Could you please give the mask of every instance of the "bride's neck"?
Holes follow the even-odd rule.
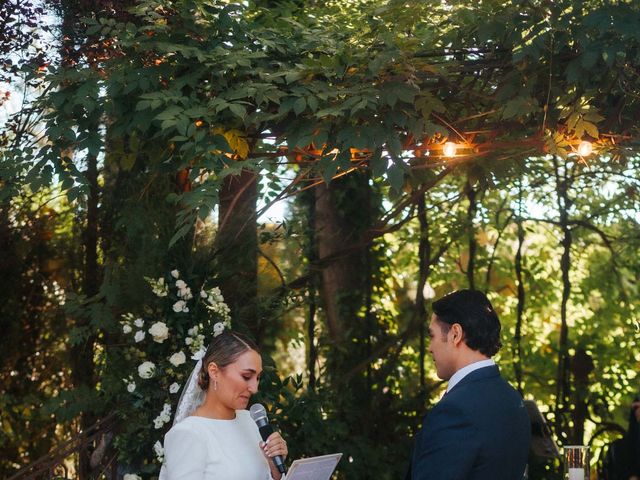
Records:
[[[204,403],[193,413],[196,415],[214,419],[225,420],[231,420],[235,419],[236,415],[235,409],[230,408],[222,404],[218,399],[211,395],[206,395]]]

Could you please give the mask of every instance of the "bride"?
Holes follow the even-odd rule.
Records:
[[[164,443],[165,457],[159,480],[211,480],[215,479],[236,480],[280,480],[281,475],[270,458],[277,455],[286,456],[288,452],[286,442],[276,431],[265,442],[261,441],[258,428],[246,410],[251,396],[257,392],[259,379],[262,371],[262,362],[256,346],[248,337],[236,332],[225,330],[215,335],[205,354],[198,362],[188,381],[177,408],[173,426],[166,434]]]

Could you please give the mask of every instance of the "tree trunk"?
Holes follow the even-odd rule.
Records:
[[[87,198],[85,228],[83,234],[84,262],[83,271],[82,288],[84,295],[88,298],[94,297],[99,291],[100,275],[98,261],[99,223],[98,214],[99,194],[97,157],[90,154],[87,158],[86,178],[89,186],[89,192]],[[71,362],[73,383],[76,388],[95,389],[94,361],[94,350],[96,338],[95,331],[92,331],[84,343],[72,346]],[[79,454],[78,478],[82,480],[91,478],[90,451],[86,449],[80,449]],[[91,412],[81,412],[80,421],[80,431],[85,431],[97,421],[95,415]],[[81,329],[88,327],[90,320],[87,316],[83,315],[76,319],[76,326]]]
[[[515,346],[514,351],[514,370],[517,388],[521,395],[523,394],[522,361],[522,347],[521,343],[522,337],[522,328],[525,305],[525,291],[523,278],[522,251],[525,238],[522,217],[523,202],[522,195],[522,185],[519,181],[518,200],[517,233],[518,245],[515,258],[515,269],[517,285],[517,300],[516,321],[514,341]]]
[[[426,351],[427,317],[424,302],[424,289],[427,282],[430,271],[431,244],[429,236],[428,223],[428,219],[426,213],[425,196],[422,194],[418,200],[418,218],[420,226],[420,234],[418,251],[419,271],[419,279],[416,293],[415,308],[415,314],[420,324],[419,335],[419,358],[420,388],[421,392],[425,392],[426,386],[426,373],[425,369]]]
[[[344,181],[337,180],[328,185],[322,184],[315,188],[316,200],[316,229],[319,259],[331,259],[325,264],[321,265],[321,293],[330,339],[338,348],[342,348],[346,339],[345,330],[350,322],[355,320],[358,311],[362,305],[361,298],[366,280],[364,276],[366,249],[361,246],[363,229],[356,228],[353,218],[346,217],[339,198],[344,195]],[[350,245],[355,245],[354,250],[344,248]]]
[[[257,251],[258,253],[256,208],[257,196],[257,173],[244,169],[239,175],[226,177],[220,193],[219,228],[216,240],[217,244],[221,289],[227,303],[231,309],[233,320],[243,325],[260,345],[264,331],[264,326],[260,319],[257,304]]]
[[[329,186],[323,184],[315,188],[316,213],[315,224],[320,274],[320,295],[327,324],[328,339],[324,342],[328,345],[326,367],[329,384],[341,390],[337,400],[345,412],[369,404],[371,397],[368,392],[368,364],[363,370],[363,374],[353,375],[349,380],[348,388],[342,385],[345,370],[368,359],[367,353],[370,349],[369,340],[372,318],[366,310],[370,286],[369,277],[374,269],[370,267],[369,247],[364,240],[366,232],[371,228],[372,220],[370,200],[370,188],[367,175],[356,173],[332,182]],[[357,419],[344,418],[351,425],[358,423]],[[362,419],[367,416],[367,408],[361,408]]]
[[[316,207],[315,198],[307,194],[303,194],[308,214],[307,223],[308,235],[308,244],[306,253],[309,265],[308,296],[309,296],[307,329],[308,335],[308,353],[307,368],[309,377],[308,390],[313,393],[316,388],[316,365],[318,358],[318,354],[315,331],[316,331],[317,290],[318,278],[314,266],[317,261],[317,245],[315,231]]]
[[[477,209],[476,199],[477,195],[477,191],[474,189],[469,180],[466,181],[465,190],[469,203],[467,211],[468,244],[468,249],[469,257],[467,267],[467,277],[470,290],[471,289],[475,289],[475,260],[477,247],[477,243],[475,237],[475,229],[474,222]]]
[[[568,330],[567,319],[567,307],[571,291],[570,272],[572,233],[568,223],[568,219],[570,203],[568,196],[568,176],[566,170],[566,164],[561,175],[557,158],[554,158],[557,188],[558,204],[562,234],[561,244],[563,249],[561,260],[562,288],[561,309],[560,307],[561,325],[558,352],[558,358],[555,415],[555,422],[556,434],[562,439],[564,428],[564,415],[567,409],[569,384]]]
[[[589,383],[589,375],[594,369],[594,362],[590,355],[586,352],[584,348],[577,348],[575,355],[571,358],[570,367],[574,381],[575,391],[574,407],[571,411],[571,415],[573,426],[572,436],[569,441],[576,445],[584,445],[585,422],[588,417],[588,404],[587,400]]]

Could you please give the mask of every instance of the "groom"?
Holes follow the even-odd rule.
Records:
[[[429,327],[430,345],[429,350],[434,360],[438,377],[449,382],[445,395],[424,419],[421,429],[415,437],[411,463],[405,480],[522,480],[527,460],[530,440],[530,421],[519,393],[502,378],[496,365],[491,358],[501,347],[499,337],[501,326],[497,315],[488,299],[481,291],[461,290],[452,293],[433,303],[433,316]]]

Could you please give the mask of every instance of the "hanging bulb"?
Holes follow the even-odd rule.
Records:
[[[443,147],[443,152],[444,156],[448,157],[452,157],[455,156],[457,149],[457,145],[453,142],[446,142]]]
[[[593,146],[591,142],[587,141],[582,141],[579,145],[577,151],[580,156],[583,157],[589,156],[593,151]]]

